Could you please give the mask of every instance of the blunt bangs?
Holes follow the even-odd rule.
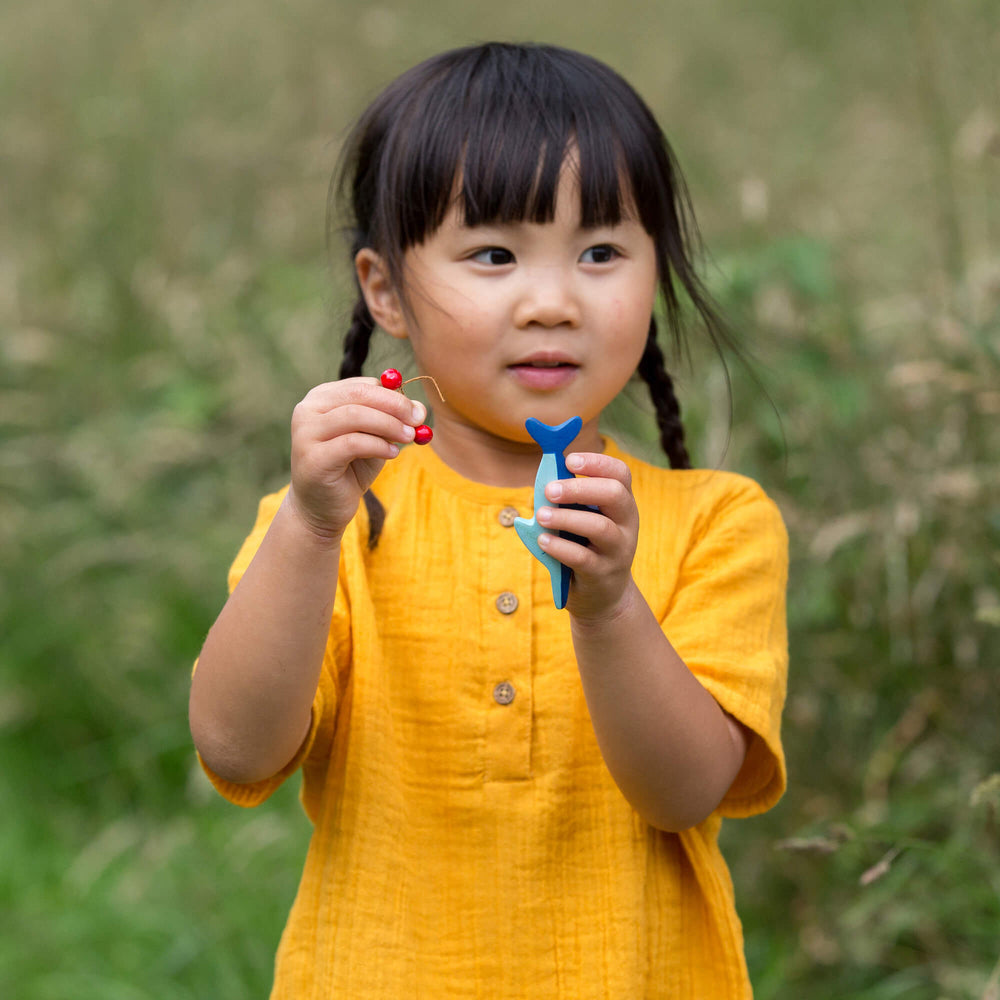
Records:
[[[369,245],[382,254],[397,274],[402,253],[432,235],[456,201],[466,225],[553,221],[561,172],[568,161],[579,175],[582,226],[614,225],[633,213],[656,241],[675,223],[672,157],[661,130],[646,105],[616,72],[590,57],[556,47],[497,43],[445,53],[411,69],[382,93],[358,124],[349,142],[341,174],[343,188],[350,184],[355,225],[354,250]]]

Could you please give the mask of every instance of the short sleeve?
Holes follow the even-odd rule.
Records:
[[[237,783],[221,778],[198,756],[199,763],[213,786],[227,800],[244,807],[253,807],[264,802],[294,773],[309,759],[330,745],[333,735],[333,721],[339,699],[338,684],[342,663],[349,655],[349,601],[343,587],[339,587],[322,670],[312,707],[310,728],[297,754],[281,771],[271,777],[250,783]],[[287,488],[261,499],[254,527],[241,547],[228,573],[228,591],[232,593],[252,561],[287,492]]]
[[[785,700],[788,666],[786,608],[788,554],[787,534],[778,508],[753,481],[734,476],[734,486],[699,517],[680,570],[678,585],[662,626],[678,654],[725,711],[748,727],[753,733],[743,767],[718,809],[723,816],[751,816],[772,807],[784,792],[787,779],[780,733],[781,716]]]

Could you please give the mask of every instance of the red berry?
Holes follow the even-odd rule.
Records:
[[[397,390],[402,386],[403,379],[401,373],[395,369],[391,368],[386,370],[381,374],[380,379],[382,386],[388,389]]]
[[[426,425],[422,424],[415,428],[415,433],[414,442],[418,445],[424,445],[430,443],[433,436],[433,432],[431,428]]]

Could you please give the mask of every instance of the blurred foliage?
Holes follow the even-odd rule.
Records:
[[[1000,995],[1000,686],[1000,371],[1000,7],[994,2],[804,5],[768,0],[747,11],[721,1],[617,4],[609,10],[514,2],[489,11],[446,0],[427,5],[209,0],[201,5],[52,0],[0,9],[0,644],[0,853],[0,994],[28,999],[262,996],[309,832],[289,786],[264,809],[245,814],[216,799],[194,766],[185,720],[189,666],[224,596],[224,570],[251,522],[257,497],[286,476],[288,412],[310,385],[334,375],[350,300],[344,263],[325,251],[323,205],[340,135],[377,86],[427,53],[487,36],[555,41],[588,50],[621,68],[653,105],[684,164],[709,251],[705,276],[731,318],[751,367],[692,342],[676,373],[697,459],[755,475],[780,503],[792,535],[791,678],[785,732],[792,786],[775,811],[725,828],[757,997],[994,1000]],[[631,392],[612,414],[616,430],[649,453],[650,408]]]

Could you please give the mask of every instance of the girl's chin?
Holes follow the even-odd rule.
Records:
[[[599,411],[595,411],[594,400],[584,402],[577,392],[558,392],[526,391],[521,387],[523,391],[505,394],[503,408],[482,405],[480,401],[450,399],[447,406],[433,407],[436,442],[443,447],[446,437],[449,443],[464,447],[483,436],[499,442],[504,441],[536,451],[538,445],[526,429],[525,423],[530,417],[548,425],[558,425],[575,416],[582,417],[584,424],[579,450],[595,450],[584,446],[584,440],[600,449],[600,436],[596,426]]]

